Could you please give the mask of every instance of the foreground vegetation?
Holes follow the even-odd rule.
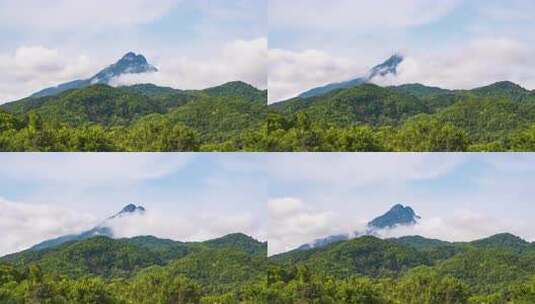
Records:
[[[0,151],[7,151],[535,151],[535,94],[512,83],[504,82],[469,91],[452,91],[416,85],[384,88],[368,84],[332,92],[325,95],[302,99],[298,98],[267,106],[267,93],[238,81],[202,91],[183,91],[147,85],[117,88],[100,85],[65,92],[55,96],[25,99],[4,105],[0,111]]]
[[[467,303],[490,304],[513,303],[533,303],[535,299],[535,245],[509,234],[503,234],[470,243],[451,243],[417,237],[406,237],[398,239],[382,240],[372,237],[363,237],[348,241],[342,241],[320,248],[303,251],[294,251],[270,258],[279,266],[268,271],[268,281],[281,300],[273,303],[427,303]]]
[[[185,243],[148,237],[114,240],[102,237],[68,243],[44,250],[31,250],[5,257],[0,259],[0,303],[205,303],[249,303],[282,304],[306,303],[411,304],[478,304],[535,303],[535,245],[510,234],[502,234],[470,243],[452,243],[416,237],[383,240],[368,236],[330,244],[324,247],[307,250],[297,250],[266,258],[267,245],[241,234],[234,234],[215,240],[199,243]]]

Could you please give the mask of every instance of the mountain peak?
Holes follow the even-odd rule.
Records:
[[[372,229],[379,229],[392,228],[399,225],[409,225],[416,224],[418,219],[420,218],[414,211],[411,207],[400,204],[395,204],[389,211],[383,215],[376,218],[368,223],[368,227]]]
[[[114,78],[126,74],[136,74],[156,72],[159,70],[148,63],[148,62],[144,56],[140,54],[136,54],[132,52],[127,52],[120,60],[101,71],[96,75],[92,77],[89,81],[91,84],[102,83],[108,84]]]
[[[134,204],[128,204],[119,212],[112,216],[107,218],[103,222],[89,230],[76,234],[67,235],[44,241],[36,245],[31,248],[33,250],[40,250],[44,249],[58,246],[62,244],[70,241],[83,240],[91,238],[97,236],[103,236],[113,238],[114,236],[113,230],[110,225],[114,220],[125,217],[133,215],[143,215],[146,210],[143,206],[137,206]]]
[[[403,55],[396,53],[382,63],[370,69],[366,75],[355,79],[343,82],[327,84],[327,85],[309,90],[303,93],[298,96],[300,98],[308,98],[326,94],[327,93],[340,89],[349,88],[369,83],[376,77],[383,77],[389,75],[397,75],[397,69],[399,65],[404,59]]]
[[[148,63],[147,59],[141,54],[137,54],[133,52],[128,52],[115,63],[102,70],[92,77],[88,79],[84,79],[76,80],[53,87],[42,90],[30,96],[33,97],[41,97],[53,95],[72,89],[82,88],[97,84],[105,84],[109,85],[113,78],[128,74],[136,74],[158,72],[157,68]]]
[[[118,62],[118,63],[123,62],[134,62],[137,64],[148,64],[148,62],[145,57],[141,54],[138,55],[133,52],[129,52],[123,56]]]
[[[117,215],[131,214],[136,213],[143,213],[146,211],[144,207],[142,206],[137,206],[134,204],[129,204],[125,206]]]
[[[368,77],[368,81],[369,81],[378,76],[384,77],[385,76],[389,74],[397,75],[397,69],[399,65],[403,62],[404,58],[401,54],[397,53],[393,55],[388,59],[384,62],[379,65],[376,66],[370,70],[370,73]]]

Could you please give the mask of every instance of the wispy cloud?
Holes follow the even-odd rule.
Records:
[[[382,0],[366,0],[362,1],[338,0],[329,2],[318,0],[295,0],[291,2],[280,0],[271,0],[270,4],[270,25],[275,28],[289,28],[297,30],[301,29],[318,31],[333,30],[346,32],[361,31],[376,31],[387,28],[395,28],[415,26],[432,22],[445,15],[458,6],[462,2],[458,0],[448,0],[437,3],[424,0],[400,0],[396,1]]]
[[[160,0],[156,2],[147,0],[123,0],[107,1],[103,0],[85,1],[51,0],[46,2],[35,0],[1,0],[0,5],[0,23],[5,27],[20,27],[40,31],[61,31],[72,32],[79,28],[86,30],[90,29],[109,30],[115,27],[127,27],[151,22],[161,17],[182,1],[180,0]]]
[[[35,153],[26,155],[10,154],[0,155],[2,166],[2,177],[27,183],[32,182],[46,184],[58,184],[63,186],[92,187],[130,184],[163,177],[174,173],[184,167],[193,158],[193,154],[184,154],[171,158],[162,154],[96,153],[50,154]]]
[[[345,153],[323,154],[308,154],[284,154],[268,158],[266,169],[274,178],[286,181],[307,181],[327,184],[337,187],[353,187],[367,185],[391,183],[401,183],[438,178],[451,172],[466,161],[468,156],[460,154],[453,154],[449,155],[428,153],[398,154],[360,153],[357,155]]]

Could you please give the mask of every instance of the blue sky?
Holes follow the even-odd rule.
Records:
[[[142,204],[152,213],[146,220],[117,228],[120,236],[148,234],[180,240],[203,240],[235,232],[243,232],[269,242],[270,253],[277,253],[330,234],[360,230],[371,219],[385,212],[396,202],[411,205],[423,220],[414,228],[389,231],[385,237],[414,234],[450,240],[471,240],[506,231],[535,241],[532,198],[535,194],[531,183],[535,174],[535,157],[527,154],[365,154],[2,154],[0,158],[3,167],[0,176],[0,212],[4,217],[0,224],[0,248],[7,252],[23,249],[44,239],[89,228],[119,210],[128,203]]]
[[[0,0],[0,68],[4,71],[0,79],[0,103],[23,97],[43,87],[82,77],[90,77],[100,69],[116,61],[129,50],[145,54],[149,61],[160,68],[160,73],[149,78],[127,79],[128,83],[140,81],[149,81],[181,88],[203,88],[229,81],[242,80],[259,87],[266,87],[267,33],[267,0],[167,0],[151,1],[147,0],[83,1],[52,0],[46,2],[35,0]]]
[[[271,100],[276,101],[290,97],[308,88],[331,82],[345,80],[364,74],[370,67],[383,61],[394,52],[401,52],[406,58],[406,62],[400,66],[400,75],[394,79],[383,79],[378,84],[393,84],[416,82],[450,88],[472,88],[503,80],[511,80],[531,89],[535,89],[535,60],[533,56],[535,37],[535,2],[528,0],[499,1],[463,0],[430,1],[424,0],[362,0],[358,1],[344,0],[325,1],[315,0],[297,0],[290,3],[282,0],[270,0],[269,24],[270,68],[269,76]]]

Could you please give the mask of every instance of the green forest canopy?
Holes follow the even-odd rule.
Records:
[[[267,245],[242,234],[233,234],[218,239],[195,243],[178,242],[150,237],[138,237],[130,239],[113,239],[99,237],[63,244],[55,248],[23,251],[0,259],[0,303],[254,303],[420,303],[425,304],[446,303],[532,303],[535,299],[535,245],[510,234],[501,234],[477,241],[454,243],[414,236],[384,240],[369,236],[333,243],[320,248],[292,251],[267,258]]]
[[[535,151],[535,93],[510,82],[503,82],[471,90],[447,90],[414,84],[391,87],[380,87],[370,83],[309,98],[296,98],[271,105],[267,105],[267,93],[242,82],[232,82],[220,86],[198,91],[184,91],[147,84],[116,88],[100,85],[67,91],[57,95],[38,98],[27,98],[0,106],[0,150],[5,151],[289,151]]]

